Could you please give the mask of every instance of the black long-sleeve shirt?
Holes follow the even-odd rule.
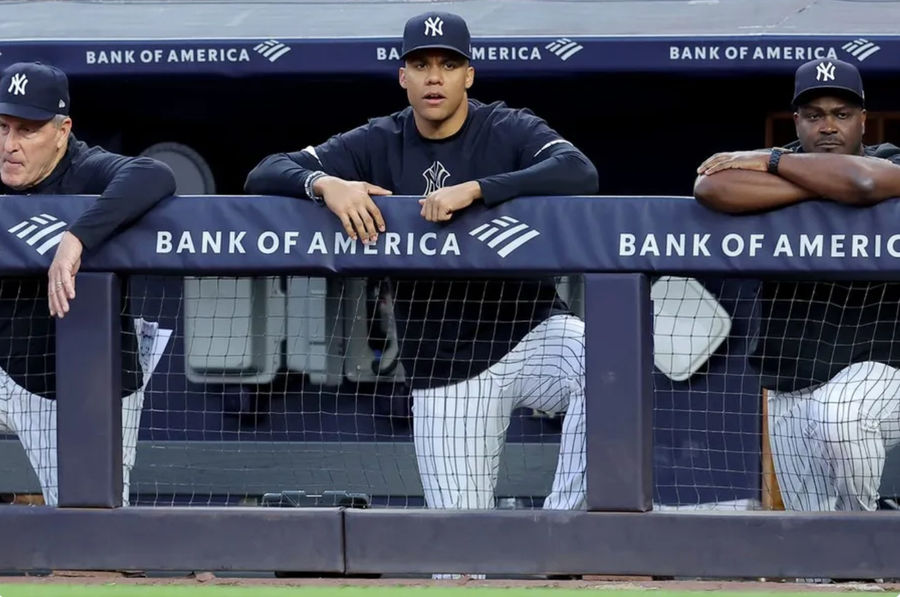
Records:
[[[365,125],[298,152],[277,154],[265,158],[249,175],[244,189],[251,193],[305,197],[305,179],[316,170],[348,180],[360,180],[379,185],[399,195],[425,195],[440,188],[474,180],[479,182],[485,204],[491,207],[511,198],[526,195],[571,195],[596,193],[598,184],[598,173],[588,158],[530,111],[511,109],[499,102],[488,105],[469,99],[467,119],[458,133],[440,140],[429,140],[418,134],[411,107],[386,117],[372,119]],[[401,344],[401,359],[414,388],[443,386],[478,375],[505,355],[537,324],[554,314],[568,312],[567,306],[558,298],[553,279],[509,280],[485,279],[455,280],[397,280],[395,307]]]
[[[750,362],[760,373],[762,387],[783,392],[791,392],[828,382],[842,369],[853,363],[874,361],[900,368],[900,282],[831,281],[786,281],[766,280],[760,285],[761,327],[758,340],[750,357]],[[875,146],[864,146],[864,156],[885,159],[900,166],[900,148],[886,143]],[[790,150],[803,152],[800,143],[795,141],[787,146]]]
[[[66,152],[49,176],[34,186],[23,190],[11,189],[0,183],[0,194],[26,195],[31,194],[57,195],[97,194],[100,198],[67,229],[81,241],[87,252],[140,217],[159,201],[175,192],[174,176],[167,166],[148,157],[132,158],[108,152],[98,147],[90,147],[70,135]],[[49,398],[55,398],[55,319],[48,314],[47,277],[43,277],[0,278],[0,365],[16,383],[33,393]],[[122,307],[122,394],[127,395],[141,386],[141,376],[136,339],[131,319],[125,316],[125,297],[123,288]]]

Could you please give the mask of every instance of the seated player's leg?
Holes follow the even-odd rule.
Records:
[[[882,363],[864,362],[854,364],[842,370],[830,381],[815,392],[815,408],[814,415],[824,447],[837,500],[835,506],[837,510],[875,510],[885,459],[885,440],[882,434],[882,422],[896,419],[900,396],[900,371]]]
[[[9,417],[9,409],[8,402],[11,397],[7,384],[8,376],[0,368],[0,433],[6,434],[7,433],[13,434],[15,431]]]
[[[494,507],[494,495],[500,456],[512,409],[512,402],[500,396],[488,370],[475,378],[449,386],[413,391],[413,416],[414,440],[419,470],[428,507],[454,509],[488,509]]]
[[[886,452],[889,452],[900,443],[900,407],[894,411],[893,416],[889,416],[882,420],[880,427],[885,447]]]
[[[40,482],[46,505],[58,505],[57,461],[56,402],[30,393],[20,387],[18,392],[14,392],[9,402],[11,406],[9,418],[12,423],[11,428],[19,437]],[[143,401],[143,391],[139,391],[124,398],[122,418],[123,428],[123,505],[129,505],[130,473],[135,461],[138,429]]]
[[[813,432],[812,416],[808,409],[812,401],[812,391],[805,390],[790,393],[768,392],[768,402],[769,434],[774,465],[779,486],[786,509],[800,511],[828,511],[834,509],[834,490],[828,480],[822,442]]]
[[[515,406],[525,406],[549,412],[565,412],[561,437],[559,457],[551,491],[544,503],[544,509],[583,509],[585,499],[585,465],[584,344],[584,321],[569,315],[557,315],[543,322],[532,330],[501,363],[515,364],[517,371],[514,384],[504,388],[504,393],[514,394]]]
[[[2,407],[5,414],[4,426],[17,435],[36,474],[40,483],[45,503],[49,505],[56,505],[58,501],[57,466],[56,402],[33,394],[14,382],[4,371],[0,370],[0,395],[2,395]]]
[[[39,480],[46,505],[58,505],[57,459],[56,402],[31,393],[12,381],[4,372],[0,371],[0,425],[18,436],[29,460]],[[135,461],[137,435],[144,395],[143,389],[123,398],[123,504],[128,505],[130,473]]]

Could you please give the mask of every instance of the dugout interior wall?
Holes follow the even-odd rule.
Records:
[[[513,107],[529,107],[589,155],[601,171],[603,191],[612,194],[690,194],[696,165],[710,153],[730,147],[760,147],[764,142],[766,115],[789,108],[791,77],[744,74],[735,77],[674,75],[661,73],[604,74],[551,74],[504,76],[480,73],[476,62],[476,81],[469,96],[485,102],[501,100]],[[109,78],[81,77],[72,78],[73,115],[78,133],[87,139],[126,152],[139,152],[159,141],[177,141],[196,149],[211,165],[218,193],[240,193],[247,172],[266,154],[294,150],[326,140],[332,134],[358,126],[371,117],[388,114],[408,105],[393,73],[382,76],[365,75],[324,77],[313,75],[267,76],[233,78],[208,76],[124,77],[111,86]],[[865,81],[874,105],[890,107],[897,94],[888,81],[872,77]],[[648,160],[653,160],[653,176],[647,176]]]

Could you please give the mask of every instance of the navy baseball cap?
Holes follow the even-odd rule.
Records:
[[[429,12],[411,18],[406,23],[404,30],[401,58],[405,58],[408,54],[417,50],[438,48],[451,50],[463,55],[466,59],[471,59],[471,42],[468,27],[463,18],[455,14],[443,12]]]
[[[67,76],[58,68],[38,62],[23,62],[13,64],[6,68],[0,78],[0,115],[7,115],[25,119],[43,121],[51,119],[58,114],[69,115],[69,96]]]
[[[795,77],[795,89],[792,104],[798,106],[803,104],[818,96],[833,94],[849,97],[863,106],[865,96],[861,76],[857,68],[852,64],[836,59],[819,59],[804,63],[797,69]]]

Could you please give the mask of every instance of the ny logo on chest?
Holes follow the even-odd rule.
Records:
[[[422,174],[426,182],[426,186],[423,195],[427,195],[435,191],[444,187],[446,180],[452,175],[446,169],[440,161],[435,161]]]

